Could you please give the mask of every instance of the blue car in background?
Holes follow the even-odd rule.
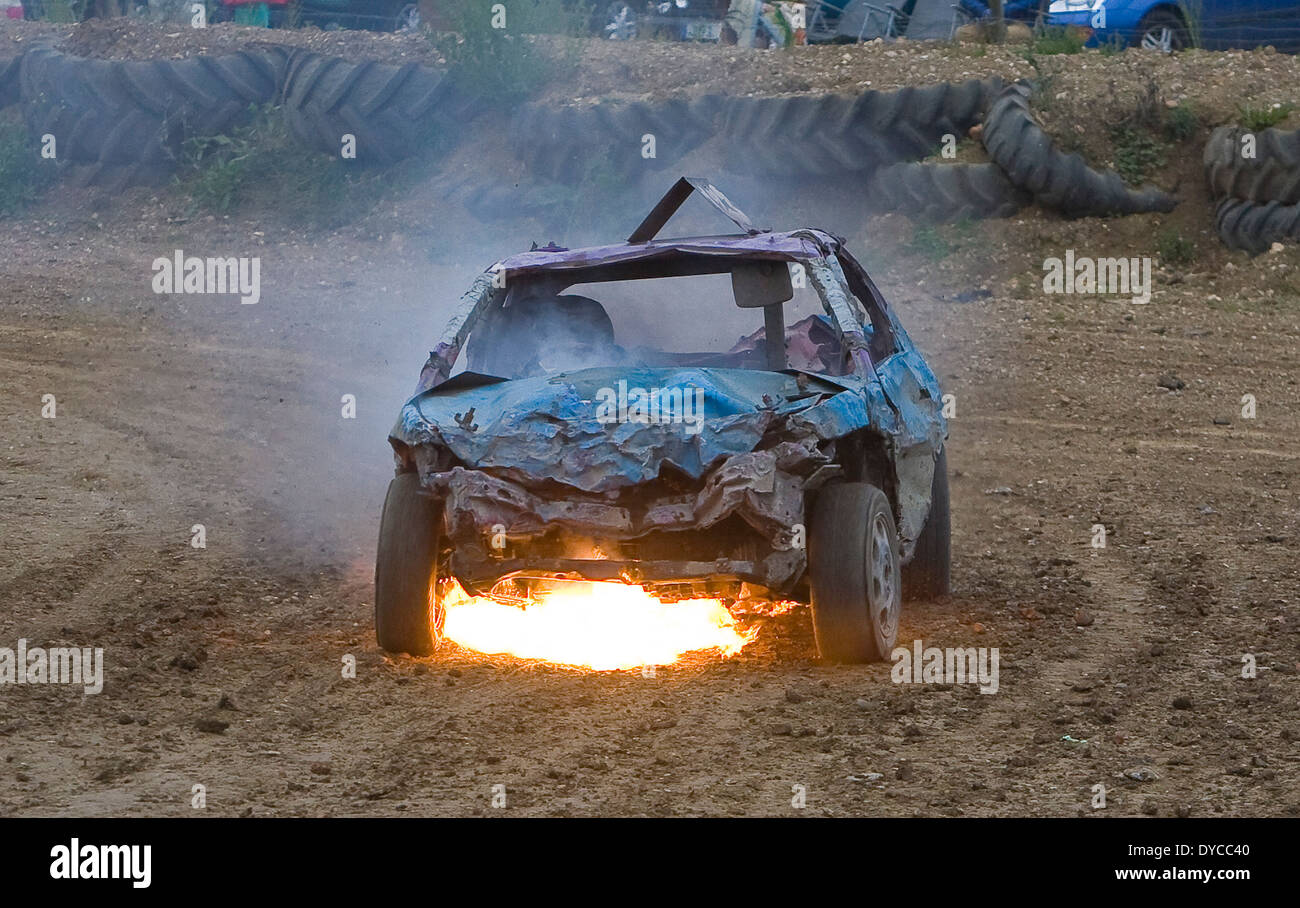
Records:
[[[1089,35],[1089,45],[1116,43],[1170,52],[1194,46],[1215,50],[1273,45],[1279,51],[1300,52],[1300,0],[1186,0],[1182,2],[1167,0],[1054,0],[1050,3],[1046,25],[1080,29]]]

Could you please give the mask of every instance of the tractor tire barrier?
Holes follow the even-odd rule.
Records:
[[[1219,202],[1215,214],[1215,228],[1222,242],[1231,249],[1248,251],[1251,255],[1258,255],[1268,250],[1274,242],[1300,241],[1300,204],[1287,205],[1277,202],[1258,203],[1242,199],[1228,198]]]
[[[1145,212],[1169,212],[1176,206],[1178,200],[1158,189],[1131,190],[1117,172],[1091,170],[1080,155],[1060,152],[1029,110],[1030,85],[1020,82],[1006,87],[993,103],[984,123],[982,139],[990,158],[1001,168],[1012,183],[1031,194],[1036,202],[1070,217],[1120,215]]]
[[[1215,198],[1237,198],[1261,203],[1276,202],[1288,205],[1300,203],[1300,129],[1290,132],[1269,128],[1253,133],[1245,128],[1224,126],[1215,129],[1205,147],[1203,162],[1208,183]],[[1253,157],[1244,154],[1249,142]]]
[[[920,221],[939,222],[1010,217],[1031,202],[1030,195],[1013,185],[998,167],[992,164],[956,164],[900,163],[878,170],[868,184],[867,201],[870,210],[885,212],[898,211]]]

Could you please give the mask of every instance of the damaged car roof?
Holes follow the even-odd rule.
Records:
[[[823,256],[839,248],[839,239],[824,231],[808,228],[777,232],[756,226],[717,189],[702,178],[682,177],[669,191],[624,243],[575,249],[552,246],[542,247],[512,256],[496,264],[492,270],[505,271],[507,278],[568,271],[585,271],[654,260],[662,266],[664,259],[678,259],[685,265],[691,258],[736,257],[796,261]],[[654,239],[691,194],[698,195],[740,228],[740,234]],[[730,265],[697,261],[694,266],[681,273],[706,273],[727,271]],[[623,277],[623,268],[610,272],[616,277]]]

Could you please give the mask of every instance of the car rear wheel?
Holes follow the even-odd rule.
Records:
[[[375,624],[378,643],[386,651],[408,653],[415,656],[429,655],[437,648],[444,614],[437,600],[436,564],[440,543],[438,506],[421,493],[418,474],[404,473],[391,480],[382,513],[375,573]]]
[[[1144,50],[1157,50],[1163,53],[1170,53],[1187,48],[1190,44],[1190,37],[1183,21],[1177,14],[1166,10],[1155,10],[1145,16],[1139,24],[1135,43]]]
[[[951,549],[949,491],[946,457],[946,450],[941,450],[935,464],[934,478],[932,482],[930,510],[922,531],[917,540],[912,559],[902,569],[904,599],[908,601],[933,599],[949,595],[951,591]]]
[[[819,654],[825,659],[838,662],[869,662],[886,659],[897,639],[901,606],[901,582],[897,534],[889,499],[880,489],[865,483],[836,483],[821,490],[816,501],[809,530],[809,576],[814,630]]]

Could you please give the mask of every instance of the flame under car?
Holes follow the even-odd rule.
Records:
[[[864,270],[834,235],[813,228],[776,233],[760,229],[704,180],[682,179],[625,243],[575,250],[547,247],[506,258],[479,276],[464,296],[389,436],[398,470],[385,501],[376,569],[376,631],[382,648],[426,655],[440,643],[448,596],[466,594],[525,604],[564,583],[596,581],[638,585],[661,601],[763,597],[810,602],[819,654],[836,662],[885,659],[895,643],[903,598],[940,596],[950,591],[945,426],[937,380]],[[723,352],[676,352],[620,346],[604,306],[570,288],[705,275],[730,275],[733,299],[716,303],[761,315],[762,326]],[[693,191],[737,224],[739,234],[657,240],[658,231]],[[785,306],[794,294],[793,272],[812,289],[819,310],[787,326]]]

